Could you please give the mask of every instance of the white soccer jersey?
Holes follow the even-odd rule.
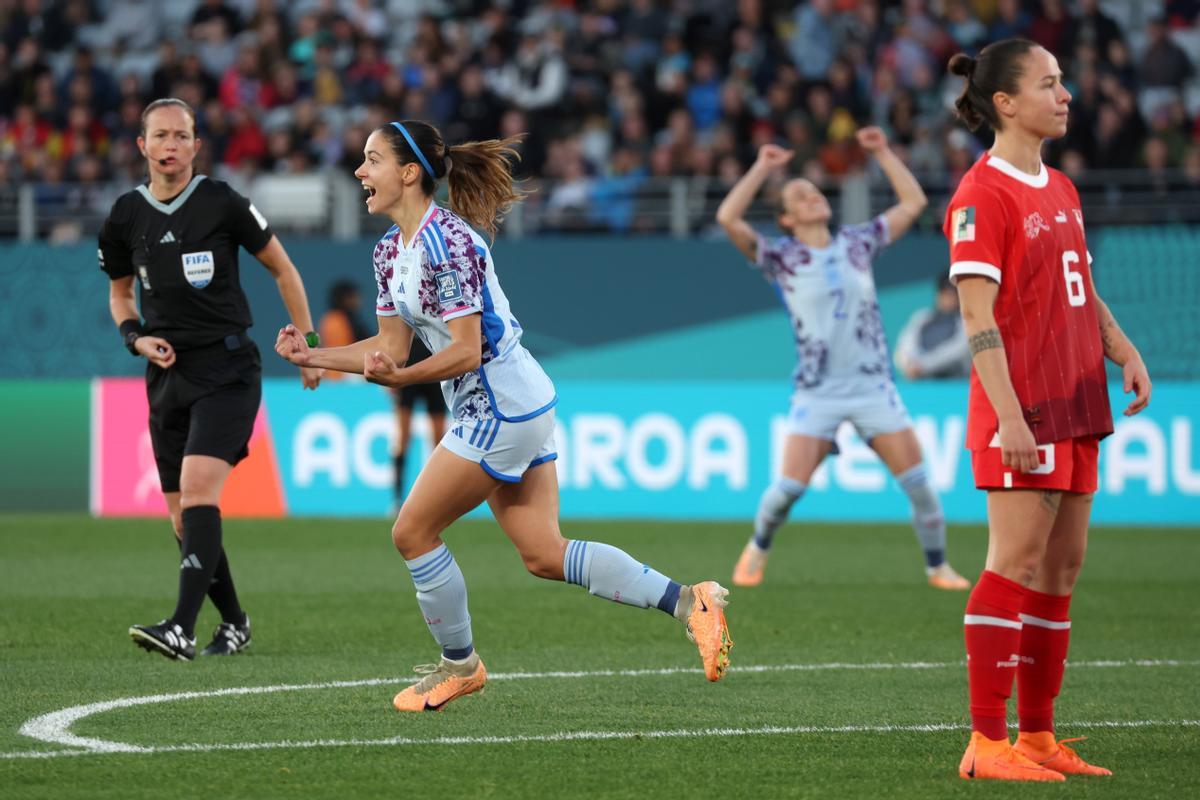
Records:
[[[889,242],[886,220],[881,215],[868,223],[842,227],[825,249],[810,248],[791,236],[771,238],[759,236],[755,266],[776,289],[790,316],[798,354],[798,363],[793,375],[796,390],[854,394],[866,379],[877,385],[880,379],[891,380],[891,367],[872,274],[872,259]]]
[[[512,314],[497,278],[489,245],[457,215],[431,202],[411,243],[406,246],[397,227],[393,226],[375,246],[373,261],[378,290],[376,313],[380,316],[401,316],[431,353],[437,353],[453,341],[447,323],[454,318],[481,313],[481,367],[442,383],[442,391],[455,421],[497,420],[517,422],[536,417],[553,407],[557,400],[553,384],[532,355],[520,344],[521,326]]]

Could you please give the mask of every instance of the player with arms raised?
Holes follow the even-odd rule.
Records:
[[[977,60],[959,53],[950,62],[950,71],[967,79],[956,107],[971,130],[986,122],[995,132],[995,144],[965,175],[948,208],[944,231],[951,243],[951,279],[956,282],[973,359],[967,437],[977,487],[988,492],[989,545],[986,566],[968,600],[964,621],[973,733],[959,768],[961,777],[1061,782],[1066,774],[1109,775],[1108,770],[1090,765],[1054,736],[1053,707],[1061,685],[1070,629],[1069,604],[1086,548],[1092,496],[1096,489],[1099,440],[1114,430],[1105,380],[1104,356],[1123,367],[1124,390],[1137,392],[1124,414],[1135,414],[1148,404],[1151,385],[1144,362],[1093,287],[1079,195],[1069,179],[1041,162],[1042,142],[1065,135],[1070,97],[1055,56],[1032,42],[1010,38],[985,47]],[[1009,743],[1005,712],[1015,673],[1018,689],[1019,734],[1015,746]]]
[[[859,145],[872,154],[897,194],[898,202],[871,221],[830,232],[831,207],[822,192],[808,180],[794,177],[782,186],[779,224],[787,235],[770,238],[762,236],[743,218],[756,193],[772,172],[792,161],[793,153],[773,144],[763,145],[753,166],[732,188],[717,210],[716,218],[733,243],[776,290],[789,315],[798,354],[781,474],[763,493],[755,519],[754,530],[734,568],[733,583],[739,586],[755,586],[762,580],[772,540],[824,458],[836,450],[835,435],[842,422],[850,422],[884,462],[911,502],[913,526],[926,559],[927,582],[938,589],[965,590],[971,586],[945,560],[946,532],[941,504],[930,482],[910,418],[892,380],[891,364],[876,296],[872,261],[883,248],[904,235],[928,204],[920,184],[889,146],[882,129],[867,126],[856,133]]]

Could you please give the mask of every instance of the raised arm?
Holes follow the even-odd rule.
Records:
[[[891,241],[896,241],[904,235],[928,205],[927,197],[913,174],[890,148],[885,134],[879,127],[869,126],[857,131],[857,138],[860,145],[875,158],[898,198],[898,202],[884,213]]]
[[[745,214],[762,185],[774,170],[789,163],[793,156],[793,152],[773,144],[768,144],[761,147],[755,162],[747,172],[732,188],[717,209],[716,219],[729,236],[734,245],[753,262],[757,257],[757,233],[744,219]]]
[[[266,246],[254,255],[273,276],[292,323],[295,328],[306,333],[315,330],[301,276],[277,237],[272,236]],[[322,376],[318,368],[309,366],[301,368],[302,382],[305,388],[314,389],[319,385]]]
[[[1003,465],[1028,473],[1039,467],[1036,441],[1024,418],[1020,404],[1012,385],[1003,342],[993,311],[999,285],[987,277],[972,275],[960,275],[957,284],[961,311],[975,370],[999,421],[999,434]]]
[[[1093,289],[1093,299],[1096,304],[1100,330],[1105,356],[1122,368],[1125,393],[1135,391],[1135,397],[1124,411],[1124,416],[1131,416],[1141,411],[1148,405],[1152,388],[1147,369],[1138,351],[1120,327],[1110,309]]]

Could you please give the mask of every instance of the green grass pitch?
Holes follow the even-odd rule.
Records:
[[[965,597],[926,588],[913,535],[905,526],[793,524],[781,531],[763,587],[733,590],[729,611],[735,667],[720,684],[707,684],[679,625],[656,611],[641,611],[591,598],[581,589],[533,579],[493,523],[461,523],[446,536],[468,580],[477,646],[495,680],[481,694],[452,703],[443,713],[401,716],[389,704],[416,664],[432,661],[437,652],[420,618],[409,577],[390,544],[387,520],[229,521],[225,538],[242,599],[254,623],[254,644],[244,656],[176,664],[133,647],[125,629],[168,615],[174,603],[177,551],[163,521],[96,521],[80,516],[0,516],[0,676],[0,795],[6,798],[274,797],[662,797],[1200,797],[1200,688],[1200,531],[1180,529],[1097,529],[1073,609],[1072,661],[1059,705],[1060,735],[1089,735],[1080,753],[1117,773],[1112,779],[1074,778],[1064,785],[967,784],[955,772],[967,735],[961,618]],[[610,542],[681,581],[727,578],[747,532],[740,524],[567,523],[566,535]],[[142,747],[145,751],[33,757],[72,749],[21,734],[32,718],[80,705],[191,691],[202,696],[136,705],[119,703],[56,728],[84,739]],[[952,527],[950,557],[964,575],[977,576],[986,547],[983,529]],[[214,696],[213,690],[283,685],[308,687]],[[198,631],[202,645],[218,620],[206,604]]]

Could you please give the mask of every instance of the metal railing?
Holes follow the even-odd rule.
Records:
[[[716,230],[714,214],[730,185],[713,177],[624,178],[591,178],[573,183],[536,180],[524,184],[532,193],[510,213],[500,229],[502,237],[576,234],[669,235],[679,238],[712,235]],[[280,233],[320,235],[341,239],[378,235],[389,223],[367,215],[362,191],[352,179],[337,172],[294,176],[261,176],[249,181],[234,181],[236,187],[251,198]],[[1143,170],[1091,171],[1075,179],[1088,225],[1200,223],[1200,178],[1177,171],[1154,173]],[[74,242],[95,238],[114,201],[129,186],[112,184],[20,184],[0,186],[0,240]],[[823,187],[838,220],[863,221],[895,201],[889,186],[879,175],[857,174]],[[940,229],[944,209],[956,185],[947,175],[918,176],[930,199],[930,207],[918,225],[927,229]],[[769,228],[778,214],[772,198],[779,185],[768,186],[746,216],[753,225]]]

